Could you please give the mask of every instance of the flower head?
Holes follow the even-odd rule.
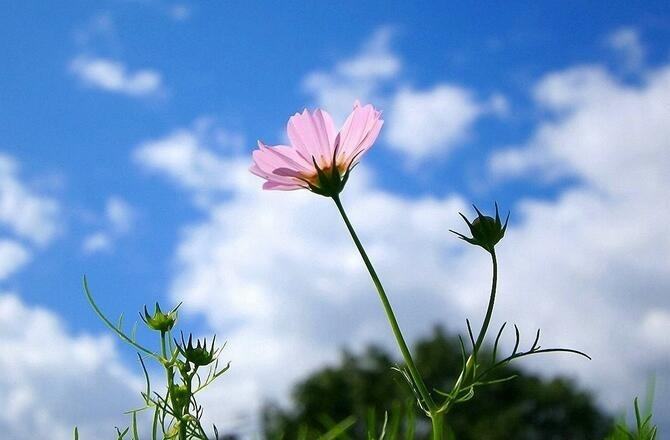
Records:
[[[472,235],[471,239],[462,234],[452,230],[451,231],[459,237],[471,244],[480,246],[490,252],[493,252],[495,246],[503,237],[505,233],[509,217],[509,212],[504,224],[502,224],[499,214],[497,202],[495,205],[495,218],[483,215],[476,206],[473,206],[479,216],[470,222],[463,214],[459,213],[468,225]]]
[[[308,189],[318,194],[330,197],[335,196],[342,191],[353,167],[358,163],[365,152],[371,148],[379,133],[382,125],[381,113],[370,104],[362,106],[357,100],[352,112],[345,121],[340,131],[336,131],[332,118],[326,111],[318,109],[311,113],[306,110],[289,118],[287,132],[291,145],[268,146],[259,140],[259,148],[253,152],[253,163],[250,169],[252,173],[266,180],[262,188],[269,190],[285,190]]]

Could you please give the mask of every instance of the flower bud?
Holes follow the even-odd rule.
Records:
[[[171,398],[176,410],[180,410],[181,408],[185,408],[189,403],[191,393],[189,389],[186,385],[182,384],[182,385],[175,384],[171,386],[170,391]]]
[[[177,310],[181,304],[176,307],[168,313],[163,313],[158,303],[155,306],[155,311],[153,315],[149,314],[145,305],[144,310],[144,315],[140,314],[140,316],[147,326],[154,330],[162,332],[170,331],[174,326],[177,320]]]
[[[471,244],[480,246],[489,252],[492,253],[496,244],[502,239],[505,233],[509,217],[509,212],[504,224],[501,223],[497,202],[495,205],[495,218],[483,215],[476,206],[472,205],[477,212],[478,216],[471,223],[463,214],[459,213],[469,227],[472,237],[467,237],[460,233],[450,230],[460,238]]]
[[[214,361],[220,350],[215,349],[215,336],[211,344],[210,348],[208,348],[206,338],[204,339],[201,345],[201,341],[196,339],[196,344],[194,347],[193,342],[192,335],[189,335],[188,343],[185,342],[182,334],[182,343],[178,345],[179,350],[186,360],[197,367],[208,365]]]

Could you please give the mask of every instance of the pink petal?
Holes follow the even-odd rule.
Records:
[[[253,159],[263,171],[270,173],[275,169],[280,168],[289,168],[297,171],[310,172],[314,169],[312,164],[307,164],[300,156],[295,153],[295,150],[287,146],[280,146],[268,147],[259,141],[259,149],[254,151],[252,154]]]
[[[381,112],[377,111],[373,106],[369,104],[361,107],[357,100],[354,109],[345,122],[339,134],[340,138],[339,143],[338,162],[342,161],[348,164],[352,160],[358,160],[373,144],[377,138],[383,124],[381,117]]]
[[[306,186],[302,186],[297,184],[283,184],[276,182],[272,181],[268,181],[263,184],[263,190],[281,190],[286,191],[302,189],[306,188]]]
[[[303,166],[296,166],[296,162],[289,157],[283,155],[281,151],[277,151],[277,147],[266,147],[261,143],[259,143],[259,149],[252,152],[253,163],[250,169],[252,173],[269,181],[284,185],[292,185],[296,184],[304,186],[304,182],[296,178],[304,168]],[[285,147],[284,152],[285,150],[291,147]]]
[[[331,116],[326,112],[320,109],[311,114],[305,109],[302,114],[296,114],[290,118],[287,127],[287,132],[292,145],[300,155],[311,162],[312,156],[316,159],[320,166],[328,166],[332,160],[332,156],[336,135],[336,131]]]
[[[266,172],[261,169],[254,163],[249,169],[250,172],[255,175],[264,179],[280,184],[287,184],[285,185],[296,183],[297,179],[281,176],[275,175],[271,173]]]

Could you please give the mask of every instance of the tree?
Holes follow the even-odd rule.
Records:
[[[358,422],[340,438],[368,438],[367,431],[373,429],[380,433],[384,414],[389,413],[387,427],[397,426],[398,438],[414,437],[418,439],[425,438],[428,427],[414,422],[420,410],[412,403],[412,395],[406,382],[391,367],[400,363],[383,349],[372,346],[360,355],[344,352],[340,364],[322,369],[295,386],[292,406],[286,409],[270,403],[263,410],[264,431],[268,439],[316,438],[334,424],[353,415]],[[501,372],[501,377],[517,375],[514,379],[476,390],[477,397],[457,407],[447,415],[447,425],[458,440],[549,439],[603,439],[612,426],[612,420],[598,408],[589,394],[580,390],[569,380],[562,378],[547,380],[506,365]],[[448,336],[442,328],[436,327],[431,337],[418,342],[415,348],[417,365],[429,385],[436,389],[449,389],[460,370],[462,360],[458,337]],[[491,351],[485,349],[481,358],[491,358]]]

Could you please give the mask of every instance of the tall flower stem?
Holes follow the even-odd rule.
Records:
[[[498,269],[497,258],[494,250],[490,250],[490,254],[492,259],[492,280],[490,296],[486,314],[474,346],[472,355],[468,357],[464,367],[456,381],[452,389],[452,393],[458,393],[468,382],[473,380],[473,369],[477,369],[477,354],[482,344],[490,322],[495,302],[497,287]],[[453,400],[447,402],[443,408],[446,414],[455,403]]]
[[[491,248],[490,253],[492,260],[492,282],[490,296],[485,318],[477,338],[474,349],[475,358],[482,344],[490,322],[494,306],[497,287],[497,279],[498,265],[495,250]]]
[[[442,415],[436,413],[437,407],[430,394],[414,362],[409,349],[405,341],[394,313],[391,305],[380,280],[366,252],[346,214],[338,195],[332,197],[360,254],[376,288],[385,311],[395,338],[416,388],[431,415],[434,439],[438,440],[442,440]]]

